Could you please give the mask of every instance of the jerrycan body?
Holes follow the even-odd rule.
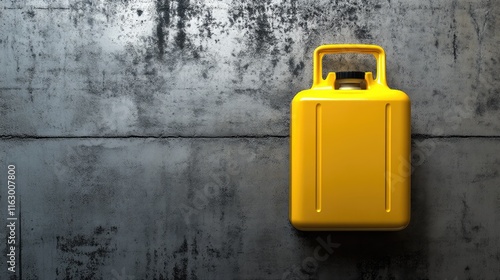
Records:
[[[385,53],[381,47],[373,45],[344,44],[342,45],[324,45],[317,48],[314,53],[313,85],[311,89],[299,92],[293,99],[291,105],[291,173],[289,218],[293,226],[300,230],[401,230],[408,225],[410,218],[410,176],[411,172],[410,151],[410,99],[403,91],[390,89],[386,84],[385,67]],[[377,61],[377,76],[374,80],[371,72],[359,72],[329,73],[325,80],[322,76],[322,59],[324,55],[334,53],[356,53],[373,54]]]

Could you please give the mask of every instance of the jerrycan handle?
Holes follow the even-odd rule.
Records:
[[[387,86],[386,81],[386,66],[385,53],[382,47],[376,45],[362,44],[332,44],[328,45],[322,45],[316,48],[314,52],[313,63],[313,87],[333,86],[326,84],[327,80],[323,79],[322,72],[322,59],[325,54],[352,53],[371,54],[375,57],[377,62],[376,77],[375,82],[380,85]]]

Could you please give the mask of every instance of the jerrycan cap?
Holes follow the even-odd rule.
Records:
[[[347,90],[366,89],[365,76],[365,72],[359,71],[345,71],[343,72],[336,72],[336,84],[337,84],[336,88],[340,90]]]
[[[343,72],[336,72],[336,78],[337,80],[342,79],[364,79],[365,77],[365,72],[357,71],[345,71]]]

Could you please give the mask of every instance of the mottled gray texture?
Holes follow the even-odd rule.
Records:
[[[141,0],[103,1],[30,0],[1,2],[0,11],[0,212],[2,222],[6,216],[6,164],[16,163],[21,214],[21,262],[23,279],[432,279],[500,279],[500,80],[498,76],[500,53],[500,6],[491,0],[465,1],[368,0],[331,1]],[[402,232],[352,233],[305,233],[294,230],[288,222],[289,144],[289,103],[296,92],[311,86],[313,49],[324,43],[373,43],[383,46],[387,53],[387,70],[389,86],[406,91],[412,100],[413,162],[411,225]],[[329,70],[353,70],[353,62],[361,57],[348,56],[325,60]],[[318,261],[316,248],[326,241],[337,243],[325,261]],[[0,279],[7,279],[4,242],[0,242]],[[360,68],[373,71],[373,60],[362,58]],[[8,234],[2,225],[0,236]]]
[[[289,102],[297,91],[311,86],[312,49],[323,43],[359,42],[379,44],[385,48],[388,56],[388,81],[391,86],[407,92],[413,100],[413,130],[418,134],[500,135],[500,80],[498,76],[500,49],[500,6],[491,1],[361,1],[228,1],[154,1],[137,0],[133,1],[91,1],[67,2],[29,1],[25,3],[7,2],[1,11],[1,60],[0,76],[1,104],[4,120],[0,126],[3,135],[62,135],[204,135],[208,136],[249,135],[287,135]]]
[[[304,275],[292,271],[307,258],[314,255],[318,237],[340,244],[326,261],[321,262],[311,278],[328,279],[465,279],[496,279],[500,273],[500,236],[497,232],[500,221],[500,195],[498,169],[500,161],[500,146],[497,139],[431,139],[424,142],[428,154],[413,173],[412,223],[402,232],[351,233],[302,233],[293,229],[288,222],[288,139],[210,139],[34,140],[5,140],[0,145],[2,156],[17,164],[22,205],[23,273],[25,279],[112,279],[113,273],[123,274],[122,270],[138,279],[282,279],[295,279]],[[3,171],[0,178],[6,180]]]

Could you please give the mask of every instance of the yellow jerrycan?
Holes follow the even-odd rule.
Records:
[[[375,45],[353,44],[320,45],[314,52],[313,65],[313,83],[311,88],[298,93],[291,102],[291,150],[290,199],[289,218],[292,225],[299,230],[311,231],[318,230],[402,230],[408,225],[410,218],[410,176],[411,172],[410,155],[411,143],[410,118],[410,99],[404,92],[389,88],[386,83],[385,52],[381,47]],[[369,72],[330,72],[325,80],[322,75],[322,59],[325,54],[337,54],[340,53],[357,53],[374,55],[377,63],[376,78]]]

